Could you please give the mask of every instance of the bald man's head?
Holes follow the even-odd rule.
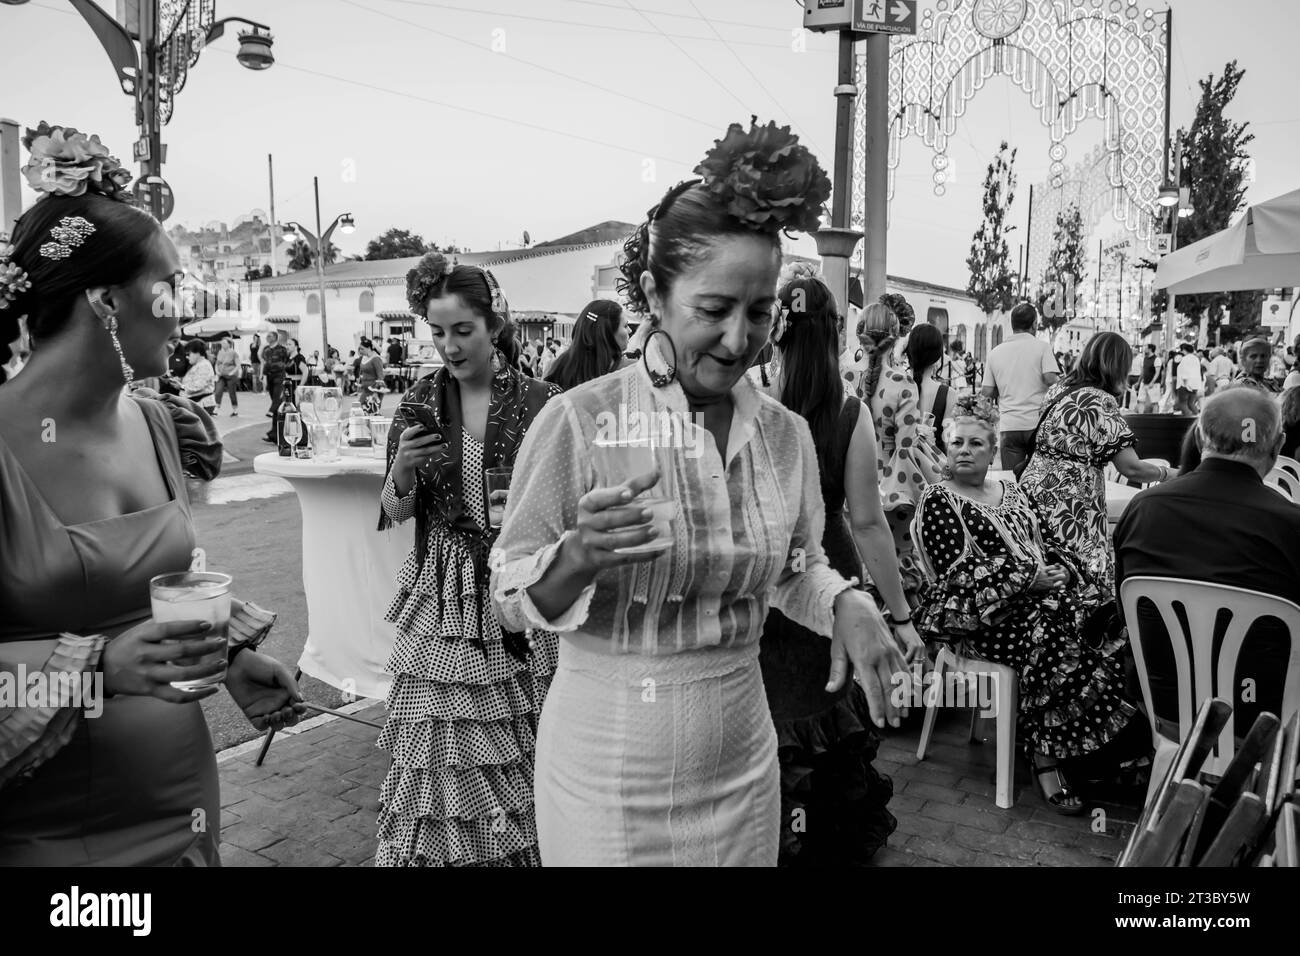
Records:
[[[1258,389],[1249,387],[1233,387],[1217,392],[1203,403],[1197,425],[1203,457],[1229,458],[1250,464],[1264,475],[1275,463],[1282,437],[1280,411],[1272,396]]]

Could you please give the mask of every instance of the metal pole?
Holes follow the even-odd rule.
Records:
[[[1031,246],[1033,217],[1033,183],[1029,188],[1027,221],[1024,248],[1024,254],[1022,280],[1023,297],[1029,288],[1029,264]]]
[[[865,42],[864,97],[864,235],[863,280],[864,303],[869,304],[877,301],[887,290],[888,140],[889,133],[888,88],[889,34],[872,33],[867,35]]]
[[[854,141],[854,103],[858,91],[855,81],[854,47],[856,35],[844,29],[839,35],[838,75],[835,91],[836,103],[836,125],[831,216],[832,228],[847,229],[850,221],[852,189],[852,160]],[[825,278],[840,311],[847,317],[851,251],[849,256],[822,254]]]
[[[159,9],[158,0],[142,0],[143,6],[141,14],[142,50],[141,63],[142,81],[138,95],[142,97],[142,124],[140,128],[141,137],[147,140],[149,155],[142,165],[148,192],[150,212],[157,221],[162,222],[163,198],[159,183],[151,182],[150,177],[161,178],[161,136],[159,111],[160,79],[158,67],[161,59],[158,48],[158,21]]]
[[[277,254],[278,238],[278,226],[275,211],[273,162],[272,154],[268,154],[268,172],[270,207],[271,253],[271,269],[273,275],[278,274],[278,258]]]
[[[21,213],[22,201],[20,166],[20,126],[15,120],[0,118],[0,232],[12,233],[15,221]]]
[[[326,309],[323,261],[326,245],[326,238],[322,235],[320,211],[318,177],[313,177],[315,197],[316,233],[316,269],[317,273],[322,336],[322,355],[328,355],[327,313]]]

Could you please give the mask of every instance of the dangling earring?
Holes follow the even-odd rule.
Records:
[[[100,315],[103,308],[102,300],[98,302],[90,296],[90,292],[87,289],[85,294],[93,312],[100,317],[109,334],[120,363],[126,387],[131,386],[134,380],[133,371],[125,359],[124,354],[117,333],[118,323],[116,315],[112,312]]]
[[[669,335],[661,328],[656,327],[646,336],[643,345],[641,358],[645,369],[653,385],[658,388],[663,388],[675,381],[677,369],[677,357],[673,341]],[[672,360],[669,364],[666,372],[660,372],[650,369],[649,362],[650,344],[656,335],[662,335],[672,351]],[[650,320],[654,321],[656,317],[652,316]]]

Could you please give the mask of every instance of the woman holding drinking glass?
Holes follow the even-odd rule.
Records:
[[[181,691],[172,684],[219,674],[223,665],[191,663],[226,647],[226,638],[207,638],[198,622],[157,623],[150,615],[150,578],[189,569],[195,538],[184,473],[211,479],[219,470],[223,453],[211,420],[192,402],[143,389],[124,391],[137,378],[164,374],[184,276],[175,248],[154,218],[123,201],[128,176],[98,141],[76,131],[42,124],[23,139],[33,156],[23,172],[41,197],[18,219],[12,245],[0,244],[0,344],[15,340],[24,316],[34,346],[29,371],[0,388],[0,679],[25,694],[29,678],[40,677],[53,693],[0,705],[0,865],[219,865],[220,797],[212,742],[199,701],[218,690]],[[224,684],[256,728],[295,724],[304,706],[286,667],[246,647],[232,649]],[[274,617],[236,600],[229,626],[232,639],[257,642]],[[84,692],[65,696],[68,683]]]
[[[705,177],[670,189],[626,245],[622,290],[634,311],[649,315],[638,333],[642,362],[569,390],[544,409],[522,446],[494,566],[493,599],[506,627],[560,630],[560,664],[545,704],[537,745],[535,790],[541,855],[545,865],[776,865],[780,806],[777,742],[758,665],[758,645],[770,603],[810,630],[809,641],[831,641],[829,690],[839,689],[851,658],[866,691],[871,715],[878,724],[896,715],[887,698],[891,675],[906,666],[872,599],[829,567],[821,542],[824,519],[815,451],[806,421],[755,389],[745,374],[769,336],[781,257],[781,229],[815,229],[831,184],[813,157],[788,131],[772,125],[730,128],[696,171]],[[668,426],[653,469],[630,475],[593,456],[647,421]],[[668,527],[637,495],[674,493]]]
[[[386,668],[394,677],[379,746],[391,752],[392,764],[382,787],[377,866],[526,866],[539,864],[532,792],[533,748],[536,720],[555,659],[555,635],[533,634],[533,642],[500,626],[488,599],[488,554],[497,532],[490,520],[485,471],[512,466],[523,435],[557,387],[526,377],[509,363],[500,348],[501,337],[513,337],[506,300],[490,271],[452,262],[437,252],[426,255],[407,277],[408,303],[428,324],[444,366],[420,381],[403,397],[388,437],[388,473],[382,493],[381,529],[415,517],[417,544],[399,572],[398,591],[385,618],[397,626],[397,641]]]

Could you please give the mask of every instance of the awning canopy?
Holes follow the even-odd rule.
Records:
[[[1188,294],[1288,287],[1300,284],[1300,189],[1252,206],[1234,225],[1166,256],[1159,262],[1154,285],[1175,294]]]
[[[225,333],[246,334],[271,331],[272,327],[266,320],[236,312],[218,312],[206,318],[186,325],[182,328],[183,334],[200,336]]]
[[[301,322],[301,316],[297,315],[278,315],[274,316],[267,316],[266,321],[273,324],[296,324]]]
[[[383,311],[376,313],[376,317],[382,320],[392,321],[411,322],[417,320],[423,321],[423,317],[409,311]]]

